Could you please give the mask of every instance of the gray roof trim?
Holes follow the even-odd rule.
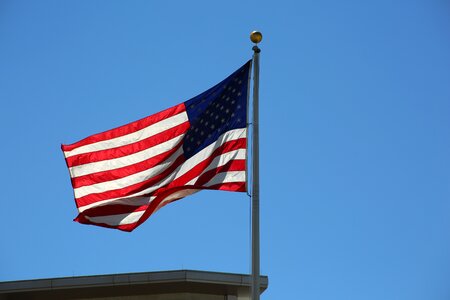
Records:
[[[163,286],[169,284],[173,287],[178,285],[179,287],[186,286],[186,283],[193,284],[199,288],[210,285],[226,287],[227,289],[231,288],[250,287],[251,276],[242,274],[214,272],[190,270],[175,270],[173,271],[147,272],[103,275],[85,276],[56,278],[0,282],[0,294],[8,294],[24,292],[42,291],[91,288],[128,286],[151,285],[152,287]],[[261,291],[264,291],[268,285],[268,276],[261,276]]]

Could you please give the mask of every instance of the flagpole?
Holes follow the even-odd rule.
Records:
[[[257,45],[262,39],[262,34],[257,31],[253,31],[250,36],[251,41],[255,44],[252,49],[254,51],[253,58],[253,117],[252,121],[253,125],[253,136],[252,140],[253,144],[252,163],[252,225],[251,229],[252,243],[252,269],[251,300],[260,300],[260,241],[259,218],[259,102],[259,60],[260,50]]]

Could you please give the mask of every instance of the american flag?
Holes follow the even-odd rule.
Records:
[[[246,192],[247,99],[251,61],[248,62],[220,83],[192,99],[145,118],[101,133],[95,134],[70,145],[61,145],[70,174],[75,200],[79,214],[74,220],[81,223],[113,228],[125,231],[132,231],[156,211],[165,205],[203,189]]]

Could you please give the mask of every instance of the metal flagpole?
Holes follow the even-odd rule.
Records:
[[[252,119],[253,127],[253,132],[252,175],[252,245],[252,273],[251,296],[252,300],[260,300],[260,245],[259,214],[259,123],[259,108],[258,104],[259,98],[259,60],[260,50],[257,45],[262,39],[262,34],[257,31],[253,31],[250,36],[251,41],[255,44],[252,49],[254,51],[253,58],[253,121]]]

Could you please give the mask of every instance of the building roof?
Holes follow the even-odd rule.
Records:
[[[129,299],[146,295],[158,295],[171,294],[170,299],[185,299],[172,296],[185,293],[208,295],[232,295],[233,299],[247,299],[251,281],[251,276],[242,274],[212,272],[189,270],[150,272],[69,277],[58,278],[0,282],[0,299],[72,299],[93,299],[125,297]],[[268,287],[268,276],[261,276],[261,293]],[[163,296],[157,299],[165,299]]]

